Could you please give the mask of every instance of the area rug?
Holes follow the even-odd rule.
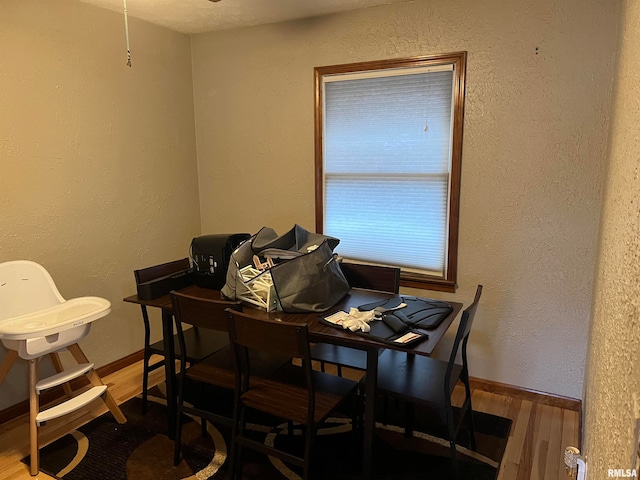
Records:
[[[42,449],[40,454],[41,470],[56,478],[68,480],[131,480],[228,479],[227,455],[230,433],[227,429],[207,424],[207,435],[203,436],[199,419],[185,417],[183,431],[183,458],[179,465],[173,466],[173,441],[167,438],[164,399],[152,396],[146,415],[141,415],[141,400],[135,397],[121,406],[129,422],[120,425],[107,413]],[[452,477],[448,443],[442,439],[443,432],[434,430],[425,412],[417,411],[414,436],[410,438],[405,437],[402,428],[396,427],[403,412],[392,406],[384,424],[377,422],[373,454],[374,462],[373,469],[376,479],[411,480],[418,479],[445,480]],[[358,438],[352,431],[350,418],[336,416],[321,427],[313,449],[312,478],[323,480],[355,480],[361,478],[361,461]],[[468,449],[468,435],[465,430],[460,433],[458,455],[461,465],[461,479],[495,480],[508,438],[511,420],[474,411],[477,453]],[[243,460],[243,480],[279,480],[300,478],[300,469],[286,465],[278,460],[245,449]],[[251,422],[251,429],[256,438],[299,453],[304,444],[297,428],[289,435],[286,423],[282,424],[268,418],[260,418]],[[22,461],[29,463],[28,456]]]

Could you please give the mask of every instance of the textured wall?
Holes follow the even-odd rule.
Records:
[[[127,68],[123,16],[71,0],[0,0],[0,262],[17,259],[31,259],[45,265],[65,298],[87,295],[103,296],[112,302],[112,314],[96,322],[82,345],[90,359],[100,366],[143,348],[143,331],[139,308],[123,304],[122,298],[136,292],[132,270],[187,255],[190,238],[200,232],[189,37],[129,18],[134,67]],[[0,410],[26,397],[26,362],[19,362],[0,388]],[[0,358],[4,357],[4,347],[0,346]],[[159,327],[153,337],[159,338]]]
[[[433,0],[369,9],[306,20],[192,36],[202,232],[255,231],[264,224],[283,231],[295,222],[314,228],[313,67],[326,65],[467,50],[469,55],[463,156],[458,293],[450,297],[470,303],[477,282],[486,286],[470,347],[474,376],[581,399],[591,303],[617,26],[617,3],[601,0],[483,1]]]
[[[621,23],[619,55],[615,82],[610,139],[609,168],[606,185],[592,326],[589,345],[585,394],[585,450],[588,460],[590,478],[607,478],[607,469],[626,469],[636,467],[636,453],[638,439],[634,437],[636,428],[640,429],[640,280],[640,138],[637,133],[640,122],[640,28],[640,4],[636,1],[625,1]]]

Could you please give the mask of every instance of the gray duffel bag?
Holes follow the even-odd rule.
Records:
[[[239,269],[252,264],[254,255],[258,255],[261,259],[267,256],[276,264],[269,269],[281,309],[287,313],[310,312],[320,312],[328,310],[341,300],[348,292],[350,287],[341,270],[337,255],[332,252],[340,241],[336,238],[311,232],[296,224],[291,230],[280,236],[271,228],[264,227],[250,239],[241,245],[232,253],[226,278],[226,283],[222,290],[223,295],[231,299],[237,299],[236,289]]]

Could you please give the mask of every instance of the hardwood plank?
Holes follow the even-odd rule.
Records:
[[[513,423],[505,452],[503,456],[502,467],[497,480],[513,480],[517,477],[522,456],[522,453],[532,412],[533,403],[525,400],[520,400],[520,407],[512,418]]]
[[[509,418],[510,407],[514,400],[513,398],[507,396],[494,394],[489,392],[474,390],[472,396],[472,403],[474,410],[502,417]]]
[[[539,426],[540,420],[538,417],[538,408],[539,404],[535,403],[531,407],[530,413],[526,427],[524,427],[524,434],[522,438],[522,445],[520,451],[520,459],[518,471],[515,480],[529,480],[535,477],[531,477],[533,457],[535,450],[535,440],[533,436]]]
[[[515,479],[518,473],[519,465],[512,461],[507,461],[502,464],[500,472],[496,480],[510,480]]]
[[[564,450],[569,446],[575,446],[579,448],[579,438],[578,434],[579,428],[579,413],[567,410],[563,410],[562,415],[562,436],[561,442],[562,460],[558,467],[558,478],[567,478],[564,462]]]
[[[457,385],[454,389],[454,391],[452,395],[452,405],[457,407],[461,407],[463,405],[465,398],[465,394],[464,387],[461,385]],[[474,401],[473,398],[474,393],[472,390],[472,402]],[[475,406],[474,404],[474,408],[475,410]]]
[[[559,477],[559,470],[558,465],[564,465],[563,460],[564,449],[562,445],[563,412],[561,408],[557,407],[553,407],[552,418],[549,435],[549,445],[544,476],[544,480],[560,480],[564,477]],[[565,479],[564,469],[562,471]]]
[[[532,470],[530,478],[535,479],[544,480],[549,444],[550,433],[553,411],[553,407],[546,405],[537,404],[538,413],[537,418],[540,422],[536,425],[537,429],[531,437],[534,450],[534,453],[531,466]]]
[[[486,405],[487,401],[485,400],[486,392],[479,390],[472,390],[472,405],[474,410],[482,412],[486,411],[487,407]],[[464,393],[462,398],[464,399]]]
[[[522,400],[510,397],[506,397],[510,400],[507,412],[504,416],[512,420],[512,425],[509,434],[509,438],[501,464],[497,480],[508,480],[513,479],[517,475],[518,463],[513,461],[515,446],[513,439],[516,431],[516,427],[518,420],[519,413],[521,409]]]

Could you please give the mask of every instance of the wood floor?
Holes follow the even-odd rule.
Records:
[[[567,478],[563,461],[564,448],[569,445],[578,445],[579,417],[578,412],[478,390],[473,390],[473,409],[510,418],[513,422],[508,443],[497,480],[563,480]],[[30,477],[28,467],[19,461],[29,453],[27,416],[0,425],[0,480],[52,479],[41,472],[37,477]],[[50,422],[39,431],[41,444],[49,443],[108,410],[97,402],[93,404],[68,416]],[[122,403],[140,393],[142,364],[139,362],[103,378],[118,403]],[[161,369],[151,374],[151,384],[159,383],[164,377]],[[461,389],[454,392],[458,401],[463,397]]]

